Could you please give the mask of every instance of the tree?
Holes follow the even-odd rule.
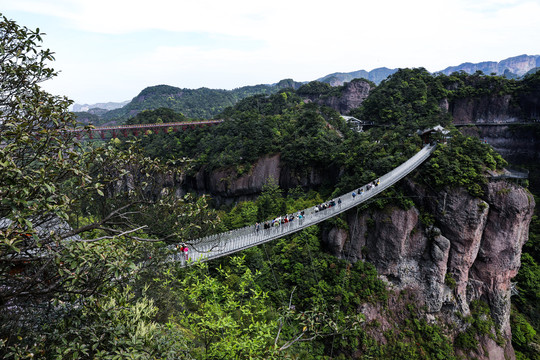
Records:
[[[439,107],[439,102],[447,96],[448,91],[443,87],[441,78],[432,76],[427,70],[421,68],[416,69],[401,69],[395,73],[370,92],[370,96],[363,102],[361,107],[351,112],[351,115],[367,121],[372,121],[379,124],[403,125],[414,131],[439,124],[444,126],[450,122],[451,118]]]
[[[272,217],[281,216],[287,213],[286,201],[283,197],[282,190],[277,182],[274,178],[269,178],[267,182],[263,187],[263,191],[256,201],[257,209],[257,217],[259,221],[263,221],[268,220]]]
[[[67,99],[52,96],[41,90],[39,83],[54,76],[54,70],[47,67],[46,62],[53,59],[51,51],[40,49],[41,35],[38,30],[32,31],[3,17],[0,26],[1,67],[0,72],[0,154],[0,224],[0,278],[5,286],[0,291],[0,307],[9,306],[14,297],[40,288],[36,283],[41,282],[44,290],[52,280],[47,271],[51,259],[45,259],[42,249],[52,250],[58,233],[66,230],[61,219],[66,219],[71,200],[58,190],[69,178],[79,178],[81,183],[87,182],[89,177],[81,171],[77,163],[78,155],[75,142],[70,141],[69,133],[61,131],[74,123],[71,114],[66,110],[70,103]]]
[[[42,33],[22,27],[2,16],[0,20],[0,201],[0,343],[0,355],[9,346],[18,346],[20,335],[22,349],[25,342],[39,341],[34,337],[48,324],[55,324],[76,312],[92,308],[90,299],[110,296],[112,289],[117,293],[143,275],[148,268],[159,269],[159,260],[166,260],[170,250],[164,245],[201,236],[211,229],[216,220],[207,208],[206,199],[195,199],[189,196],[179,198],[170,185],[185,164],[173,161],[166,163],[144,157],[135,143],[123,152],[111,144],[104,146],[90,146],[76,142],[69,130],[76,125],[73,114],[67,108],[72,102],[64,97],[53,96],[42,90],[39,84],[57,75],[47,62],[54,60],[52,52],[40,48]],[[160,226],[154,226],[157,213],[160,217]]]

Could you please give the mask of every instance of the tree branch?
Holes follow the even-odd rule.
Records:
[[[131,229],[114,235],[108,235],[93,239],[88,239],[84,240],[82,239],[76,241],[90,243],[95,242],[107,239],[112,239],[116,237],[123,236],[137,231],[147,227],[148,226],[144,225],[135,229]],[[114,229],[110,229],[98,228],[104,230],[115,231]],[[160,240],[146,239],[149,241],[158,241]],[[135,237],[131,237],[129,238],[133,238]],[[141,240],[143,240],[142,237]]]

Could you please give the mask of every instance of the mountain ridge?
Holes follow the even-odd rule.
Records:
[[[505,59],[498,62],[492,61],[488,61],[477,63],[471,63],[469,62],[463,63],[457,66],[450,66],[438,72],[448,75],[453,72],[462,70],[470,74],[471,74],[477,71],[481,71],[486,74],[490,74],[494,73],[497,75],[503,75],[507,70],[518,76],[523,76],[529,71],[537,67],[540,67],[540,55],[528,55],[525,54]]]
[[[74,104],[73,108],[75,112],[92,112],[107,120],[119,118],[124,120],[135,115],[140,111],[160,107],[167,107],[180,112],[189,117],[196,118],[210,118],[216,115],[225,108],[234,104],[245,97],[258,94],[265,94],[269,95],[287,87],[291,87],[295,89],[308,82],[297,82],[291,79],[284,79],[276,83],[270,84],[248,85],[230,90],[214,89],[203,87],[196,89],[189,89],[166,85],[160,85],[150,86],[144,89],[132,100],[119,103],[101,103],[90,105],[84,105]],[[466,62],[456,66],[450,66],[442,70],[434,72],[448,75],[454,72],[463,71],[470,74],[480,71],[486,74],[494,74],[512,78],[517,78],[523,76],[540,67],[540,55],[530,55],[524,54],[497,61],[487,61],[476,63]],[[349,72],[337,72],[329,74],[314,80],[327,83],[334,87],[342,85],[356,78],[362,78],[371,81],[377,85],[389,76],[397,72],[398,68],[390,69],[383,66],[370,71],[360,70]],[[165,88],[174,95],[161,100],[151,99],[153,91]],[[206,102],[215,101],[207,111],[195,110],[202,97],[204,97]],[[108,110],[109,111],[96,113],[96,108]]]

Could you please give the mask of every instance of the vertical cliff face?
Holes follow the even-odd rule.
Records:
[[[492,96],[483,96],[475,98],[464,98],[456,99],[449,103],[446,110],[450,111],[453,117],[453,123],[459,125],[467,124],[504,123],[515,122],[519,121],[520,109],[512,100],[511,95],[496,95]]]
[[[453,319],[455,311],[468,315],[470,302],[480,298],[489,304],[492,316],[500,328],[503,335],[508,340],[503,348],[492,342],[484,346],[489,349],[490,358],[514,357],[510,341],[511,333],[509,322],[511,279],[515,276],[520,265],[521,249],[528,237],[528,227],[533,214],[534,200],[526,190],[514,184],[506,182],[488,183],[483,199],[473,197],[461,189],[449,190],[435,193],[406,180],[412,196],[419,196],[418,206],[407,210],[393,208],[348,215],[349,233],[334,229],[328,233],[325,239],[326,245],[334,255],[344,258],[372,262],[380,273],[397,289],[409,289],[417,293],[418,297],[430,313]]]
[[[461,127],[460,130],[464,135],[477,137],[484,140],[508,161],[513,164],[536,163],[540,160],[540,123],[536,124],[526,125],[511,124],[507,125],[489,125],[466,127]]]
[[[531,81],[526,85],[526,90],[522,90],[509,95],[492,94],[441,101],[441,107],[452,115],[453,123],[459,127],[464,134],[484,139],[509,162],[516,164],[538,161],[538,155],[540,151],[540,87],[535,81]]]
[[[369,93],[373,88],[371,84],[363,80],[355,80],[345,84],[340,96],[310,97],[310,100],[319,104],[330,107],[341,114],[346,115],[352,110],[360,106],[364,100],[368,97]]]
[[[250,200],[257,197],[262,191],[264,185],[272,178],[282,189],[294,188],[299,185],[307,188],[318,186],[325,182],[334,183],[339,175],[339,169],[313,167],[301,173],[283,164],[280,153],[260,158],[248,170],[240,175],[235,167],[224,168],[212,171],[203,168],[192,178],[184,179],[178,186],[185,190],[191,190],[212,195],[218,201],[228,202]]]

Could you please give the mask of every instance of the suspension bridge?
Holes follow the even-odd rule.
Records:
[[[540,120],[536,119],[528,121],[518,121],[510,120],[506,121],[486,122],[475,122],[471,123],[461,122],[455,122],[451,123],[456,127],[486,127],[501,126],[524,125],[540,125]]]
[[[378,185],[366,184],[353,191],[344,194],[334,199],[335,205],[318,211],[313,208],[305,209],[294,213],[303,213],[302,219],[295,216],[292,221],[265,229],[261,224],[259,229],[254,225],[202,238],[189,242],[188,258],[187,263],[184,254],[175,255],[175,260],[181,261],[185,265],[212,260],[225,256],[289,235],[338,215],[371,199],[396,183],[417,168],[426,161],[435,149],[436,144],[428,144],[409,159],[388,173],[375,180]]]
[[[222,120],[203,120],[201,121],[178,122],[170,123],[138,124],[128,125],[105,126],[88,128],[77,128],[66,130],[70,133],[74,135],[77,139],[82,140],[105,139],[116,138],[120,136],[127,137],[130,135],[137,136],[152,133],[156,134],[161,131],[165,133],[174,132],[181,130],[193,129],[199,127],[206,127],[216,125],[224,121]]]

